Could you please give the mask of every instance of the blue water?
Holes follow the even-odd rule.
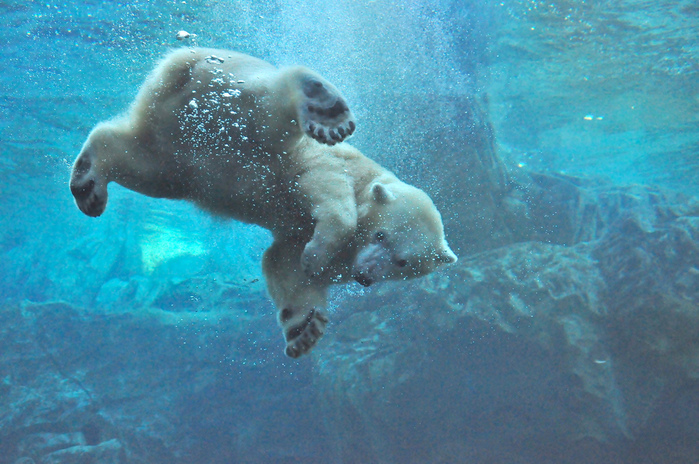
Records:
[[[699,8],[694,1],[486,1],[482,0],[242,1],[20,2],[0,2],[2,68],[0,81],[0,464],[57,463],[602,463],[690,463],[699,460],[699,202]],[[75,206],[68,185],[71,166],[91,128],[126,110],[149,71],[168,50],[183,46],[228,47],[280,65],[302,64],[317,71],[343,91],[359,123],[351,144],[431,195],[444,216],[447,237],[460,258],[458,265],[418,281],[383,284],[366,290],[355,285],[335,289],[330,297],[328,334],[309,357],[287,359],[259,263],[271,234],[257,227],[215,218],[186,203],[148,198],[111,184],[108,210],[98,219],[85,217]],[[175,36],[180,29],[198,35],[181,43]]]

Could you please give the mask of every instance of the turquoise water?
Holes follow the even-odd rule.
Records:
[[[0,463],[505,463],[690,463],[699,455],[699,219],[699,41],[699,8],[694,1],[482,1],[472,0],[243,2],[190,0],[114,2],[0,2],[2,68],[0,76]],[[222,47],[247,53],[279,65],[304,64],[334,83],[349,101],[359,126],[349,143],[432,196],[443,215],[448,240],[461,259],[456,266],[418,281],[383,284],[366,290],[355,285],[335,289],[330,297],[328,334],[311,355],[294,361],[283,356],[283,341],[261,272],[260,258],[272,239],[266,230],[213,217],[186,203],[144,197],[112,184],[108,210],[99,219],[85,217],[75,206],[68,185],[71,166],[92,126],[126,110],[147,73],[169,49],[184,46]],[[181,29],[197,35],[183,42],[175,38]]]

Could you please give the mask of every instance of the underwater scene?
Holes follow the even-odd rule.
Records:
[[[691,464],[699,461],[699,4],[694,0],[305,0],[13,1],[1,1],[0,151],[0,464],[366,464]]]

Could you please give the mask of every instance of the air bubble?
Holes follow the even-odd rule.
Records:
[[[215,64],[213,63],[220,64],[224,63],[224,59],[214,55],[211,55],[205,58],[205,59],[208,63]]]
[[[193,39],[197,37],[197,35],[192,33],[190,33],[184,30],[180,30],[182,31],[177,32],[176,37],[177,40]]]

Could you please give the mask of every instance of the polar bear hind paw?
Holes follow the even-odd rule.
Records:
[[[285,351],[286,355],[292,358],[297,358],[304,354],[307,354],[317,343],[323,335],[329,319],[317,309],[313,309],[298,323],[286,328],[285,319],[289,320],[293,318],[294,311],[288,308],[281,311],[282,324],[284,325],[284,333],[287,344]]]
[[[107,197],[106,182],[100,180],[95,176],[93,166],[88,156],[81,156],[76,162],[74,166],[70,182],[70,188],[75,200],[76,204],[81,211],[88,216],[93,217],[98,217],[104,212],[107,202]]]
[[[300,110],[300,116],[303,129],[307,134],[321,143],[331,145],[341,142],[352,134],[356,127],[354,118],[344,98],[337,89],[320,78],[309,74],[302,82],[303,97]]]

